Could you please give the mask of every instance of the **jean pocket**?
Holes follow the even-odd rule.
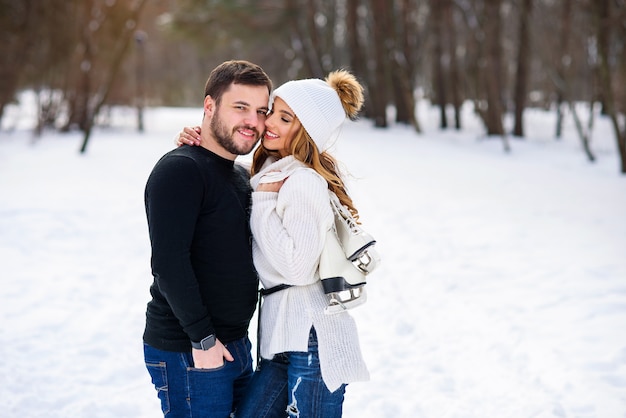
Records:
[[[170,410],[169,394],[167,376],[166,362],[151,363],[146,361],[146,366],[156,390],[157,390],[157,395],[161,402],[161,408],[164,415],[168,414]]]
[[[223,370],[226,366],[226,361],[224,361],[224,364],[215,368],[204,368],[188,367],[188,371],[203,373],[208,373],[215,372]]]

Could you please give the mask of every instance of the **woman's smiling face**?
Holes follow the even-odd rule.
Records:
[[[266,149],[279,152],[282,157],[289,155],[289,147],[293,138],[301,125],[291,108],[279,97],[275,97],[272,109],[269,113],[265,122],[265,131],[262,143]]]

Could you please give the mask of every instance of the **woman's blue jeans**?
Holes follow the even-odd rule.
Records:
[[[159,350],[144,343],[144,355],[147,368],[150,374],[160,400],[164,417],[171,418],[228,418],[238,405],[247,387],[253,372],[250,341],[246,338],[224,344],[234,358],[233,362],[225,361],[222,367],[215,369],[194,369],[191,352],[172,352]]]
[[[243,400],[236,412],[236,418],[283,418],[287,417],[312,418],[330,418],[341,417],[346,384],[342,386],[334,392],[329,391],[322,379],[319,361],[316,332],[312,329],[309,338],[308,352],[289,352],[276,355],[272,360],[263,359],[253,376]]]

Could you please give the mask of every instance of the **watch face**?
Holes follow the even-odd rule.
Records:
[[[215,345],[215,337],[214,335],[210,335],[202,340],[200,343],[201,346],[203,350],[207,350],[211,348]]]
[[[192,348],[198,349],[201,350],[208,350],[214,346],[216,342],[216,340],[215,335],[209,335],[201,340],[200,342],[191,342]]]

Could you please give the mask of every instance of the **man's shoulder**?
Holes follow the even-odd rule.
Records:
[[[185,157],[191,159],[197,159],[202,156],[202,151],[201,147],[183,145],[171,150],[164,155],[163,158],[178,157]]]
[[[203,147],[183,145],[172,150],[163,155],[159,161],[159,164],[196,166],[204,166],[211,165],[215,162],[210,152],[202,148]]]
[[[185,197],[191,197],[191,191],[195,190],[199,191],[204,189],[207,183],[205,171],[207,171],[198,161],[199,159],[193,157],[194,153],[178,148],[168,152],[161,157],[152,170],[147,180],[145,193],[147,198],[149,196],[154,199],[163,198],[167,200],[178,200],[180,202],[185,201]],[[171,196],[177,196],[175,199]]]
[[[179,147],[168,152],[159,159],[154,168],[154,171],[165,170],[172,170],[190,168],[198,165],[197,158],[193,153]]]

